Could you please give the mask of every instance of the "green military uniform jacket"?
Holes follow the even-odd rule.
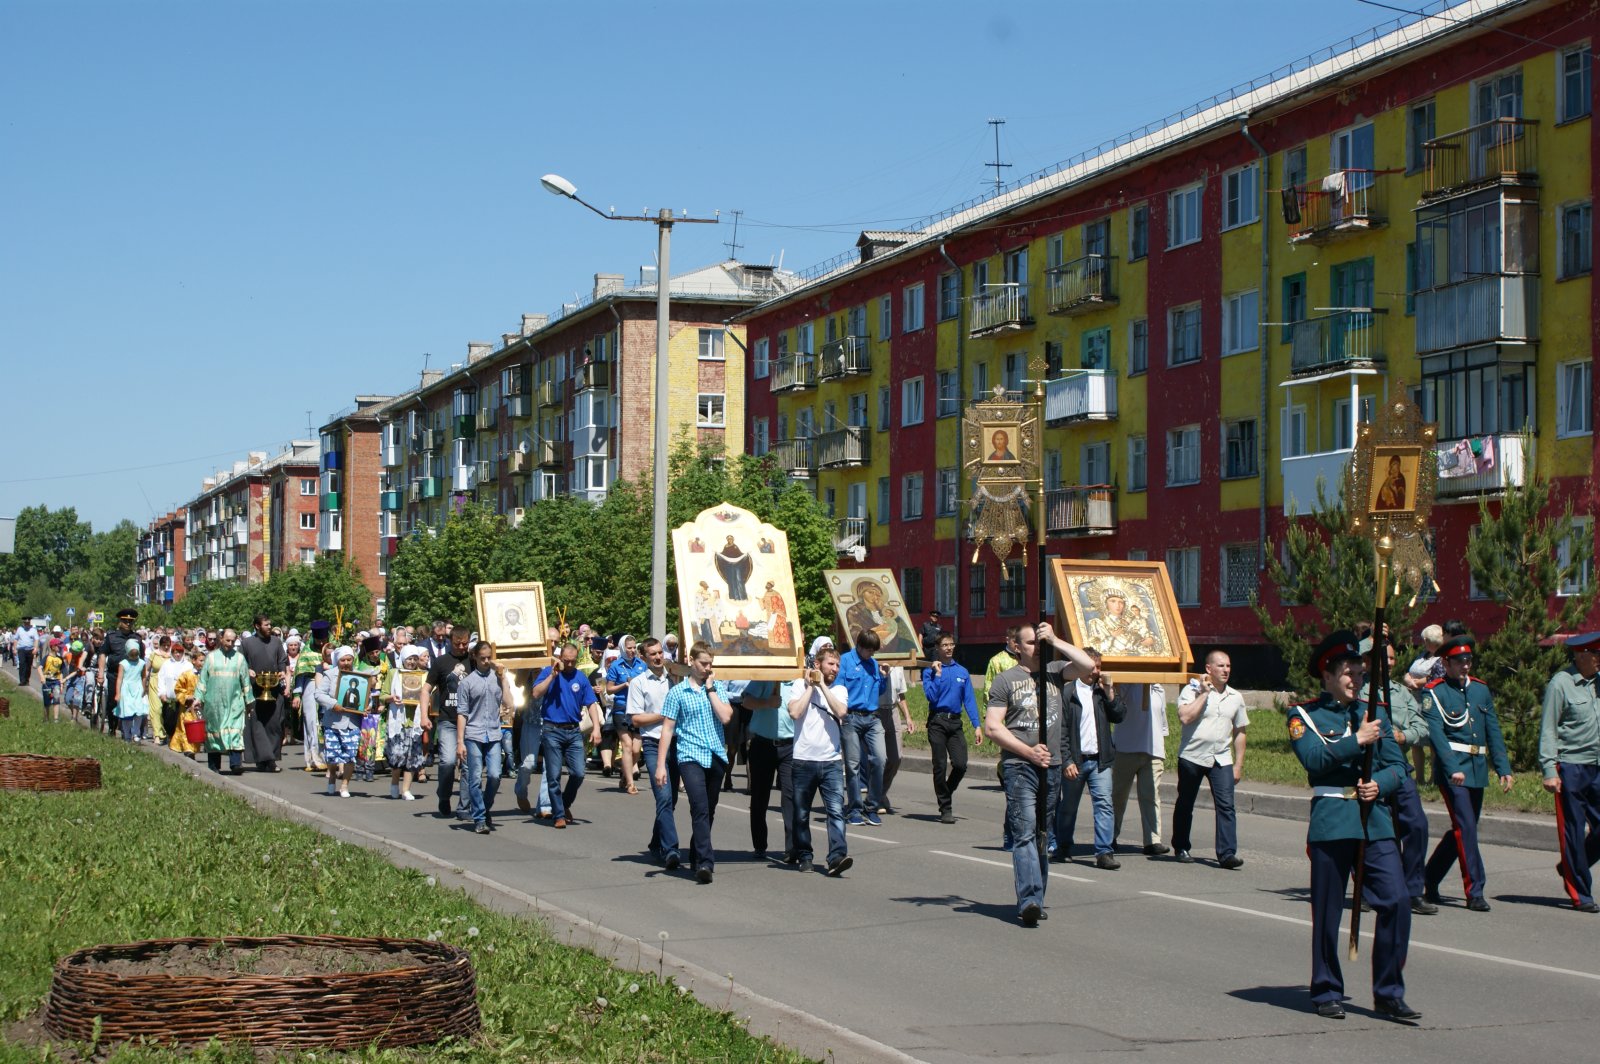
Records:
[[[1354,735],[1365,719],[1367,704],[1360,699],[1343,708],[1331,694],[1324,692],[1318,699],[1292,707],[1289,712],[1289,734],[1294,752],[1306,769],[1313,792],[1308,841],[1394,839],[1390,810],[1383,800],[1400,787],[1405,777],[1404,757],[1393,737],[1393,725],[1381,707],[1377,714],[1383,733],[1374,750],[1373,779],[1379,786],[1379,800],[1371,805],[1365,832],[1361,822],[1361,802],[1354,797],[1354,787],[1360,779],[1365,752]]]
[[[1489,688],[1480,680],[1468,677],[1465,690],[1454,686],[1445,678],[1430,682],[1424,689],[1421,699],[1435,754],[1435,782],[1458,773],[1464,774],[1463,786],[1482,789],[1488,785],[1491,761],[1497,775],[1511,775],[1511,768]]]
[[[1556,673],[1545,689],[1539,749],[1541,768],[1545,778],[1555,777],[1557,763],[1592,765],[1600,764],[1600,700],[1595,695],[1600,676],[1586,680],[1572,667]]]

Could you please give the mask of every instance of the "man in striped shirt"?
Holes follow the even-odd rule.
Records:
[[[677,738],[676,751],[679,775],[690,806],[692,824],[691,865],[699,884],[712,883],[715,856],[710,836],[722,780],[728,768],[724,731],[734,714],[720,683],[714,680],[713,653],[704,641],[695,643],[688,653],[689,678],[670,689],[662,708],[663,719],[654,776],[657,787],[667,786],[668,758],[672,756],[672,739]]]

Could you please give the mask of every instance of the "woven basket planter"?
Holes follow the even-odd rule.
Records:
[[[43,791],[79,791],[99,789],[101,785],[100,763],[97,759],[60,757],[25,754],[0,754],[0,789]]]
[[[90,1042],[98,1017],[101,1042],[147,1041],[171,1044],[243,1043],[258,1047],[355,1049],[367,1046],[402,1047],[433,1043],[449,1037],[469,1038],[480,1030],[473,965],[467,952],[451,945],[417,940],[288,935],[268,937],[181,938],[89,947],[63,958],[55,967],[44,1019],[45,1029],[58,1040]],[[368,971],[345,971],[285,976],[224,973],[201,975],[163,974],[158,969],[161,956],[181,947],[334,951],[380,963],[403,950],[426,963]],[[105,967],[116,962],[153,962],[150,974],[120,974]]]
[[[10,701],[8,697],[0,696],[0,718],[8,718],[10,714]]]

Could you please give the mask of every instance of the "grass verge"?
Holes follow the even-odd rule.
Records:
[[[619,969],[591,952],[562,944],[539,922],[493,912],[422,872],[397,868],[373,852],[263,814],[141,750],[66,724],[41,724],[37,701],[0,677],[0,691],[12,699],[12,716],[0,724],[0,751],[98,757],[102,762],[103,790],[71,794],[0,793],[0,1022],[17,1021],[42,1003],[56,959],[90,944],[195,935],[331,934],[439,938],[469,949],[475,962],[485,1034],[471,1043],[428,1050],[422,1056],[467,1061],[802,1061],[804,1057],[747,1033],[732,1014],[708,1008],[669,980]],[[104,1058],[120,1063],[174,1058],[163,1050],[125,1047]],[[0,1062],[47,1060],[40,1049],[0,1041]],[[198,1059],[253,1061],[248,1052],[215,1047],[199,1052]],[[371,1061],[422,1059],[415,1053],[370,1051],[352,1056]]]

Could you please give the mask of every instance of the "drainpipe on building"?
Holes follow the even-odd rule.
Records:
[[[965,585],[961,578],[963,562],[962,515],[959,506],[959,485],[962,467],[961,456],[961,419],[963,415],[961,401],[965,384],[964,349],[966,305],[964,295],[964,272],[947,253],[944,239],[941,238],[938,248],[940,255],[955,273],[957,280],[958,310],[957,321],[957,396],[958,405],[956,429],[957,437],[958,501],[955,532],[953,539],[956,580],[955,593],[956,601],[953,612],[955,625],[959,628],[963,612],[963,598],[962,589]]]
[[[1260,354],[1260,429],[1258,433],[1259,500],[1258,571],[1265,571],[1268,516],[1269,409],[1270,365],[1269,330],[1265,325],[1258,325],[1258,346]],[[1270,311],[1270,268],[1269,245],[1271,212],[1268,208],[1268,184],[1270,157],[1258,140],[1250,133],[1248,114],[1241,125],[1241,133],[1257,152],[1260,163],[1258,178],[1258,205],[1261,217],[1261,259],[1258,304],[1258,322],[1273,321]]]

